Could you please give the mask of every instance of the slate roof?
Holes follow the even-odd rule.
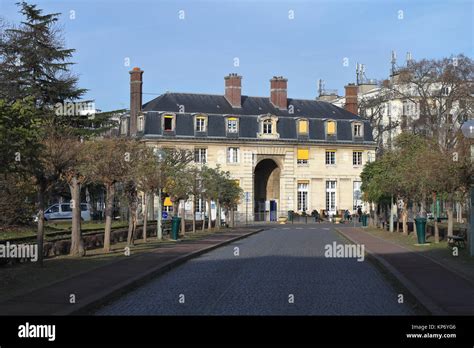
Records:
[[[233,108],[228,102],[224,96],[220,95],[181,93],[166,93],[142,105],[142,110],[146,114],[144,136],[149,137],[163,136],[161,128],[161,113],[166,112],[172,112],[176,114],[176,122],[175,137],[195,137],[194,126],[194,114],[201,113],[208,115],[208,129],[205,138],[227,138],[224,116],[234,115],[239,117],[239,139],[256,139],[259,128],[257,120],[258,115],[271,114],[278,117],[277,131],[280,135],[280,140],[301,140],[296,131],[296,118],[305,118],[309,119],[309,134],[308,141],[327,141],[324,129],[324,123],[326,119],[337,120],[337,136],[332,141],[353,142],[351,122],[356,121],[364,122],[364,137],[357,142],[373,142],[372,131],[369,123],[358,116],[351,113],[328,102],[312,100],[294,99],[288,98],[288,105],[294,106],[292,115],[288,110],[281,110],[274,107],[269,98],[242,96],[241,102],[242,108]],[[184,106],[184,113],[179,113],[181,105]]]

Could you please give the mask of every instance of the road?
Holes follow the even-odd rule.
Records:
[[[190,261],[128,293],[99,309],[95,314],[102,315],[407,315],[414,314],[408,304],[399,304],[397,293],[384,276],[366,257],[361,263],[354,258],[325,258],[325,245],[334,243],[346,243],[331,224],[313,224],[309,225],[272,225],[265,231],[214,250]]]

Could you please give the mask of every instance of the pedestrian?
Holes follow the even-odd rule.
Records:
[[[362,215],[362,211],[361,206],[358,206],[357,212],[358,216],[359,223],[360,221],[361,223]]]

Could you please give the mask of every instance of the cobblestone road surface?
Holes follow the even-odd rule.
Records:
[[[333,242],[346,243],[329,224],[308,225],[275,225],[271,228],[250,237],[219,248],[192,260],[157,278],[99,309],[95,314],[104,315],[304,315],[362,315],[366,314],[381,315],[398,315],[413,314],[408,305],[398,303],[397,294],[385,277],[366,258],[362,263],[353,258],[324,258],[324,246]],[[240,255],[235,255],[236,249]]]

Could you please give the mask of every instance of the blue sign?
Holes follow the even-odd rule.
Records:
[[[167,219],[168,217],[168,213],[165,211],[162,212],[162,217],[163,219]]]

